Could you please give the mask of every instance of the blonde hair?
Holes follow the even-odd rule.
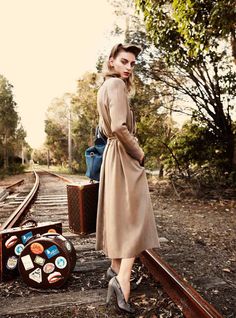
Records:
[[[126,44],[124,45],[120,43],[121,44],[116,44],[112,49],[110,53],[109,58],[104,62],[102,72],[104,79],[104,80],[109,77],[120,77],[120,74],[114,70],[110,63],[110,58],[116,58],[120,52],[124,51],[126,52],[130,52],[134,54],[136,58],[141,51],[141,50],[138,46],[130,44]],[[126,84],[128,92],[129,92],[133,91],[134,87],[133,78],[134,80],[133,72],[133,70],[130,75],[127,79],[123,79]]]

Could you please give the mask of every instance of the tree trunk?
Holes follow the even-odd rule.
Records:
[[[159,173],[159,178],[163,178],[164,172],[164,165],[162,164],[160,164]]]
[[[231,35],[230,39],[231,41],[232,55],[234,58],[234,62],[236,65],[236,41],[235,30],[233,30],[231,31]]]
[[[3,146],[3,163],[4,169],[7,169],[9,166],[8,156],[7,145],[7,135],[5,134]]]
[[[236,171],[236,156],[235,141],[235,136],[231,130],[227,132],[229,133],[227,134],[225,134],[223,142],[224,143],[226,148],[225,151],[227,163],[226,166],[227,172],[229,172]]]

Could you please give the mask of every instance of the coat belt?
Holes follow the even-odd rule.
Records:
[[[112,140],[117,140],[119,139],[115,136],[111,136],[113,137],[108,137],[107,142],[107,143],[111,143]]]

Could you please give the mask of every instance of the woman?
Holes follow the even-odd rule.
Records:
[[[118,307],[123,310],[130,313],[135,312],[128,302],[130,291],[130,279],[132,267],[135,259],[143,250],[160,246],[151,204],[147,181],[144,166],[144,154],[134,135],[134,119],[128,104],[128,94],[132,87],[133,71],[137,57],[141,49],[134,45],[128,45],[117,44],[112,49],[107,64],[107,71],[104,75],[104,82],[98,92],[99,127],[108,139],[101,168],[98,207],[96,238],[96,249],[102,249],[111,260],[111,266],[107,272],[107,276],[110,280],[108,287],[107,302],[108,304],[112,294],[115,293]]]

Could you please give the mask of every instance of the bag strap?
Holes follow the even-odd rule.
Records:
[[[107,141],[107,137],[103,134],[99,128],[99,125],[96,126],[95,135],[95,141],[97,138],[101,138],[105,144]]]

